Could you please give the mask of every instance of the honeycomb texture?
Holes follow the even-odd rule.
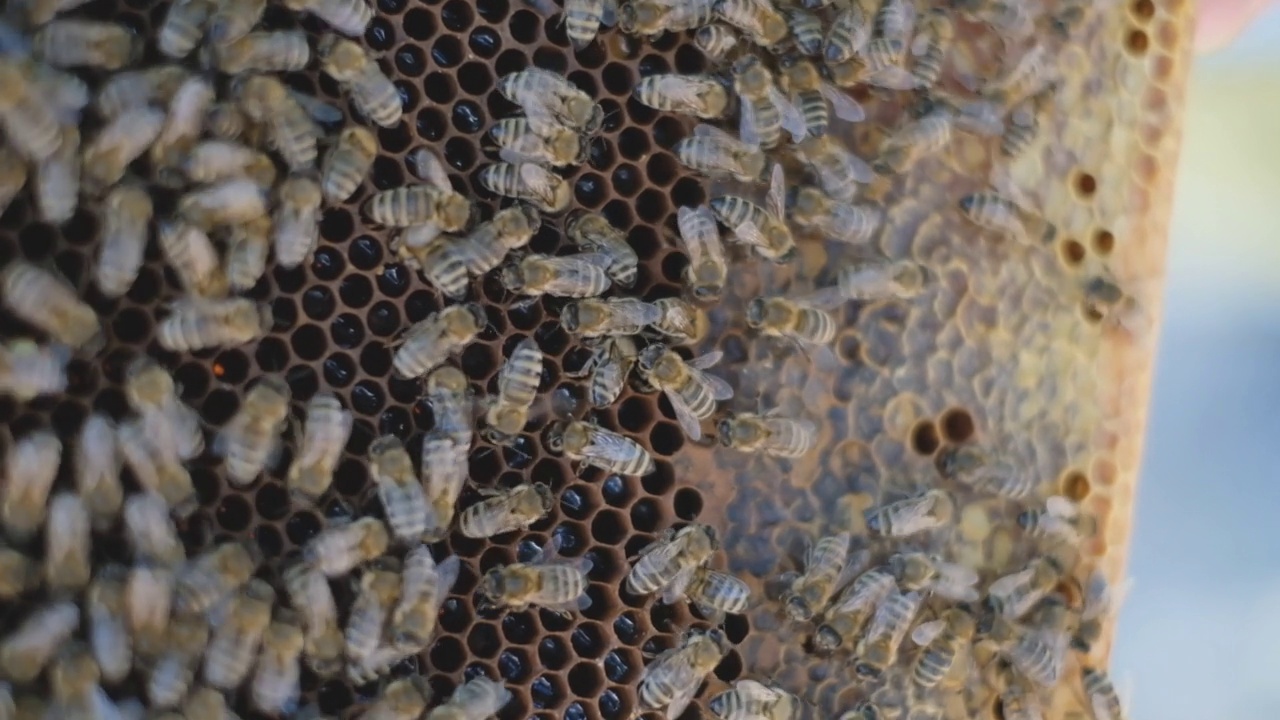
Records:
[[[1122,574],[1143,430],[1190,36],[1189,0],[1124,0],[1096,13],[1054,59],[1065,78],[1037,144],[1012,165],[999,159],[997,145],[968,138],[869,189],[889,212],[879,251],[925,263],[937,281],[912,301],[848,305],[836,344],[837,367],[819,369],[803,354],[753,336],[742,325],[742,305],[756,294],[825,285],[848,247],[803,241],[793,267],[735,261],[725,301],[714,309],[706,346],[726,353],[717,371],[738,389],[727,410],[802,404],[820,427],[819,451],[794,462],[739,455],[686,441],[665,401],[629,389],[597,420],[636,439],[657,457],[657,471],[639,480],[575,470],[544,448],[545,419],[534,421],[512,449],[477,441],[471,455],[471,481],[481,486],[547,481],[559,497],[553,512],[516,539],[470,540],[454,534],[444,544],[465,561],[432,650],[394,673],[425,671],[439,697],[477,673],[504,680],[516,696],[498,717],[621,720],[632,713],[644,655],[672,646],[680,630],[701,621],[683,604],[667,606],[619,590],[630,556],[671,524],[696,519],[721,529],[726,545],[718,564],[749,581],[761,598],[766,580],[791,569],[802,539],[843,529],[865,532],[861,512],[888,492],[939,482],[932,461],[941,448],[968,441],[995,445],[1048,480],[1043,495],[1064,492],[1104,520],[1086,555],[1114,578]],[[212,433],[231,419],[252,379],[282,373],[293,391],[294,416],[317,390],[333,389],[358,418],[333,487],[316,509],[292,509],[281,477],[289,456],[246,490],[228,487],[209,452],[192,465],[201,509],[179,526],[189,555],[225,537],[253,537],[267,554],[266,578],[322,528],[341,502],[363,507],[369,485],[365,451],[377,434],[398,434],[415,457],[432,415],[417,382],[391,379],[389,342],[399,330],[445,305],[437,291],[390,257],[385,232],[366,226],[357,208],[372,192],[405,184],[407,153],[425,142],[446,161],[455,187],[477,198],[485,220],[499,204],[475,179],[487,159],[480,139],[491,124],[516,110],[493,89],[497,77],[533,65],[565,74],[602,103],[608,118],[587,162],[572,172],[576,208],[597,209],[627,233],[642,262],[635,292],[647,300],[678,295],[684,256],[670,237],[676,207],[704,203],[711,189],[681,168],[669,150],[692,123],[642,106],[629,97],[637,78],[660,72],[701,72],[707,65],[686,33],[643,43],[611,30],[579,54],[571,51],[559,18],[545,19],[517,0],[380,0],[365,39],[403,95],[405,122],[378,132],[381,149],[369,178],[345,206],[326,210],[314,262],[291,271],[272,267],[249,296],[271,302],[277,320],[269,336],[239,348],[186,354],[166,353],[152,338],[159,307],[180,295],[153,242],[133,290],[116,302],[98,295],[89,278],[100,220],[86,206],[60,228],[37,221],[26,190],[0,219],[0,265],[20,257],[56,265],[103,318],[109,343],[100,357],[73,360],[68,395],[22,403],[0,397],[0,445],[46,426],[69,439],[92,409],[124,417],[123,369],[143,352],[169,367]],[[730,616],[725,627],[736,648],[724,659],[703,698],[740,676],[769,677],[830,713],[849,708],[858,698],[841,662],[804,654],[802,629],[780,621],[775,604],[761,602],[745,617]],[[540,390],[580,399],[583,387],[565,376],[586,358],[557,322],[560,301],[546,298],[520,309],[491,275],[473,284],[491,324],[459,361],[478,393],[489,393],[502,360],[522,337],[534,336],[547,356]],[[486,617],[470,599],[480,576],[494,566],[527,558],[554,533],[567,555],[591,557],[591,608],[570,620],[539,610]],[[954,208],[958,195],[983,189],[996,164],[1061,229],[1054,249],[1023,247],[968,224]],[[937,541],[952,558],[982,567],[984,582],[1024,565],[1032,549],[1014,534],[1008,504],[961,494],[960,523]],[[1105,268],[1138,300],[1152,326],[1135,333],[1099,322],[1082,309],[1085,279]],[[168,3],[94,0],[75,14],[120,21],[152,36]],[[304,670],[303,690],[327,712],[353,716],[378,688],[319,681]],[[865,157],[902,114],[894,102],[862,98],[872,116],[844,139]],[[990,28],[961,22],[957,46],[979,72],[993,73],[1001,41]],[[346,106],[330,79],[308,72],[285,75],[291,86]],[[545,224],[529,247],[552,254],[565,245],[559,219]],[[320,27],[272,5],[263,21],[267,28]],[[1079,695],[1062,693],[1051,716],[1082,712]],[[0,315],[0,337],[30,336],[30,329]],[[975,717],[994,716],[992,698],[970,697]],[[123,543],[98,543],[94,552],[123,559]],[[157,216],[172,208],[173,198],[157,197]],[[341,603],[350,603],[350,589],[335,582]]]

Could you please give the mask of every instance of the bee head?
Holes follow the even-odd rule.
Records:
[[[554,504],[555,499],[550,487],[545,483],[538,482],[534,484],[533,488],[540,501],[542,510],[545,513],[549,512]]]
[[[1027,510],[1020,513],[1017,517],[1017,525],[1024,530],[1028,530],[1035,523],[1037,515],[1034,511]]]
[[[816,651],[822,653],[831,653],[838,649],[842,644],[842,639],[839,633],[833,628],[828,625],[824,624],[818,627],[814,634],[812,641],[813,646]]]
[[[789,618],[794,621],[799,622],[805,622],[813,618],[814,612],[807,601],[798,595],[792,595],[784,602],[784,608]]]
[[[666,346],[661,343],[654,343],[644,348],[640,353],[637,360],[638,367],[645,372],[651,372],[660,360],[665,354],[667,350]]]
[[[767,315],[766,299],[762,297],[757,297],[750,301],[746,309],[746,320],[749,326],[753,328],[760,328],[763,324]]]
[[[878,679],[882,675],[882,670],[877,663],[869,659],[860,661],[855,664],[855,672],[859,677],[870,680]],[[873,654],[869,650],[868,655]]]
[[[546,441],[547,447],[551,452],[558,453],[562,453],[564,449],[565,443],[564,436],[567,431],[568,423],[561,421],[557,421],[549,427]]]
[[[562,310],[560,318],[560,323],[565,330],[570,333],[576,333],[579,329],[581,325],[581,315],[580,302],[573,301],[566,304]]]
[[[717,424],[717,433],[720,444],[725,447],[731,446],[733,439],[733,434],[734,425],[731,418],[723,418]]]
[[[708,709],[711,713],[720,718],[726,718],[728,697],[731,691],[727,691],[716,695],[708,702]],[[702,30],[708,29],[705,26]]]

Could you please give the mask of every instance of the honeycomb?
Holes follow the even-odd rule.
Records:
[[[755,295],[831,285],[833,268],[854,249],[834,243],[800,241],[800,257],[788,267],[736,260],[724,301],[710,311],[712,331],[697,352],[719,348],[726,356],[715,370],[738,390],[722,411],[799,406],[819,425],[819,451],[791,462],[744,455],[685,439],[666,400],[627,388],[615,406],[595,413],[600,423],[636,439],[657,458],[657,471],[639,480],[575,470],[544,446],[548,418],[535,419],[512,448],[495,447],[478,438],[470,457],[471,482],[483,487],[533,480],[549,483],[559,498],[552,513],[511,542],[449,537],[438,550],[459,555],[464,565],[429,653],[394,668],[393,675],[423,672],[440,698],[479,673],[502,680],[516,695],[498,717],[621,720],[636,710],[635,688],[648,654],[673,646],[684,627],[706,625],[689,608],[630,596],[620,589],[630,557],[667,527],[696,519],[720,529],[725,547],[716,562],[750,583],[760,603],[724,623],[734,649],[717,668],[703,699],[739,677],[770,678],[830,714],[849,709],[863,696],[844,661],[805,652],[805,629],[782,620],[766,589],[769,580],[792,568],[805,539],[846,529],[865,535],[862,511],[894,492],[941,482],[934,464],[940,450],[966,442],[993,446],[1044,480],[1042,495],[1065,494],[1101,520],[1101,531],[1087,542],[1077,580],[1097,564],[1113,579],[1122,576],[1142,438],[1190,36],[1188,0],[1124,0],[1100,7],[1052,57],[1063,79],[1037,144],[1012,164],[999,157],[998,144],[963,138],[899,176],[877,179],[867,194],[886,208],[888,229],[874,243],[884,255],[923,262],[937,281],[915,300],[848,304],[842,311],[834,367],[822,367],[792,348],[754,336],[743,326],[743,304]],[[24,403],[0,397],[0,450],[39,427],[71,439],[93,409],[120,419],[129,410],[121,387],[129,361],[146,352],[170,369],[211,433],[227,423],[257,376],[282,373],[293,392],[294,415],[320,389],[334,390],[358,418],[332,488],[317,509],[294,509],[281,479],[290,457],[247,489],[230,488],[210,452],[191,464],[201,509],[178,526],[189,555],[227,538],[253,538],[269,558],[259,574],[278,585],[278,568],[346,506],[368,506],[368,443],[385,432],[404,438],[415,457],[433,417],[417,382],[392,378],[389,344],[400,329],[445,306],[440,293],[391,258],[385,231],[367,225],[357,207],[373,192],[406,184],[408,152],[426,143],[447,162],[455,188],[476,198],[484,220],[501,204],[477,182],[488,127],[517,110],[493,89],[497,77],[531,66],[554,70],[594,96],[607,114],[587,162],[571,172],[575,207],[597,210],[626,232],[641,261],[634,293],[648,300],[679,295],[685,256],[671,234],[677,207],[702,204],[716,191],[682,168],[670,151],[693,123],[643,106],[630,96],[637,79],[660,72],[698,73],[710,68],[686,32],[643,43],[611,29],[575,54],[560,23],[511,0],[379,0],[364,40],[400,91],[406,120],[378,133],[380,151],[369,177],[346,205],[326,209],[314,261],[291,271],[273,266],[248,296],[271,303],[276,323],[267,337],[239,348],[183,354],[167,352],[153,339],[158,309],[181,293],[153,242],[134,288],[117,301],[99,295],[90,278],[101,218],[87,205],[60,228],[38,221],[27,190],[0,216],[0,265],[18,258],[56,265],[104,320],[108,342],[100,355],[72,360],[68,393]],[[584,389],[566,376],[587,357],[557,322],[561,301],[546,298],[518,308],[493,273],[472,285],[490,325],[458,361],[478,394],[492,393],[496,372],[517,341],[532,335],[547,356],[540,390],[571,403]],[[543,610],[487,615],[471,598],[484,571],[531,555],[553,535],[566,555],[591,558],[590,608],[570,619]],[[1011,504],[957,491],[959,522],[921,546],[982,569],[983,583],[1024,565],[1036,549],[1017,534]],[[1060,232],[1052,247],[1022,246],[966,222],[954,206],[959,195],[984,189],[995,171],[1025,191]],[[859,89],[869,121],[839,128],[850,147],[868,156],[904,113],[902,97]],[[1107,322],[1088,305],[1084,285],[1107,272],[1136,300],[1149,324],[1137,330]],[[303,670],[304,699],[330,714],[352,717],[376,695],[379,686],[320,680]],[[74,14],[118,21],[152,38],[168,2],[93,0]],[[1008,48],[990,27],[960,21],[957,48],[976,75],[995,74]],[[333,81],[312,71],[285,74],[289,86],[348,107]],[[955,697],[972,717],[1000,717],[994,698],[977,687]],[[529,247],[551,255],[567,246],[561,219],[546,222]],[[320,30],[321,24],[271,5],[263,27]],[[1074,688],[1056,696],[1051,717],[1087,717],[1083,696]],[[95,542],[95,562],[125,559],[124,543]],[[29,337],[32,330],[0,313],[0,338]],[[174,197],[157,194],[157,216],[172,209]],[[351,588],[335,582],[340,604],[350,604]],[[1093,650],[1105,660],[1108,641]]]

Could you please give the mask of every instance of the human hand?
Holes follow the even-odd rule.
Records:
[[[1198,54],[1211,53],[1225,48],[1237,39],[1251,23],[1269,8],[1280,7],[1280,0],[1198,0],[1197,24],[1195,34],[1195,49]]]

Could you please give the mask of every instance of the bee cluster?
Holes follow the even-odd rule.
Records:
[[[685,31],[702,54],[694,72],[648,72],[622,92],[628,116],[686,116],[669,154],[712,189],[666,180],[675,204],[668,243],[630,220],[667,221],[666,200],[587,201],[587,173],[620,125],[607,104],[562,72],[499,58],[487,133],[498,160],[475,170],[469,192],[449,174],[476,163],[450,146],[409,148],[407,125],[432,142],[434,110],[408,115],[411,94],[371,49],[387,32],[365,0],[180,0],[155,10],[148,40],[84,0],[11,2],[0,35],[0,208],[91,248],[87,264],[32,231],[0,272],[5,321],[0,387],[12,417],[0,496],[0,599],[16,608],[0,642],[0,717],[235,717],[508,718],[543,710],[585,718],[584,702],[611,720],[635,711],[679,716],[739,644],[743,616],[764,606],[812,629],[806,653],[850,658],[859,703],[830,709],[801,689],[744,677],[705,702],[723,720],[799,718],[826,711],[866,720],[926,710],[955,715],[942,698],[960,683],[994,688],[1006,720],[1040,718],[1042,699],[1064,679],[1072,648],[1087,655],[1115,605],[1100,574],[1089,577],[1083,600],[1062,594],[1077,569],[1073,552],[1095,521],[1062,496],[1018,516],[1019,527],[1051,550],[979,590],[976,570],[910,544],[957,521],[957,488],[1031,505],[1038,483],[971,444],[948,449],[938,460],[943,484],[866,510],[866,543],[849,531],[821,539],[767,601],[744,579],[713,567],[723,532],[681,513],[679,526],[651,499],[629,505],[634,525],[654,540],[591,550],[563,518],[592,518],[588,497],[669,496],[675,483],[669,455],[712,428],[721,450],[791,462],[818,452],[821,427],[792,406],[733,411],[721,406],[742,391],[709,371],[724,353],[695,353],[728,311],[757,336],[828,367],[848,303],[911,302],[937,279],[918,259],[860,252],[891,226],[866,191],[969,133],[1014,158],[1035,142],[1040,114],[1054,99],[1050,46],[1035,45],[996,80],[982,83],[947,65],[958,22],[985,23],[1016,39],[1046,28],[1062,44],[1088,15],[1079,3],[1040,18],[1005,3],[919,9],[911,0],[774,5],[767,0],[570,0],[536,3],[547,29],[584,56]],[[369,311],[369,329],[393,342],[363,344],[361,369],[384,377],[398,406],[383,411],[382,387],[360,384],[342,401],[355,369],[343,352],[323,361],[324,383],[306,362],[284,371],[289,350],[272,335],[298,318],[289,294],[344,262],[330,247],[352,235],[356,215],[375,231],[352,242],[341,302],[358,308],[386,248],[378,289],[395,299],[415,283],[427,289]],[[821,288],[757,297],[726,311],[735,266],[795,264],[806,242],[854,248]],[[1026,243],[1054,243],[1058,230],[1010,186],[954,198],[955,209],[978,226]],[[622,644],[660,651],[663,642],[608,605],[617,597],[636,608],[677,607],[679,639],[642,669],[637,647],[600,648],[600,620],[611,619]],[[532,680],[533,709],[511,689],[530,680],[531,648],[497,649],[497,617],[510,645],[530,644],[535,625],[554,633],[535,647],[540,661],[564,667],[562,630],[573,626],[572,704],[559,678]],[[908,95],[913,101],[866,160],[837,137],[840,126],[879,116],[876,98]],[[1119,702],[1104,670],[1081,662],[1080,681],[1097,720],[1120,720]],[[640,397],[663,398],[672,412],[646,436],[625,416]],[[1130,302],[1116,283],[1098,278],[1085,294],[1099,315]],[[318,285],[301,302],[313,321],[333,315],[334,293]],[[593,515],[606,545],[626,538],[623,514],[611,509]],[[362,346],[344,313],[331,326],[341,348]],[[551,393],[569,342],[582,363]],[[449,30],[474,11],[450,1],[441,21]],[[652,245],[663,245],[665,286],[654,282]],[[396,69],[424,64],[420,49],[395,56]],[[291,351],[312,362],[314,355],[299,330]],[[155,319],[144,313],[164,285],[165,308]],[[390,145],[416,181],[384,162]],[[269,521],[292,513],[285,540]],[[61,397],[95,397],[92,413]],[[473,32],[472,50],[499,42]],[[416,41],[434,37],[418,15]],[[457,92],[440,79],[425,94]],[[509,325],[526,333],[494,344]]]

